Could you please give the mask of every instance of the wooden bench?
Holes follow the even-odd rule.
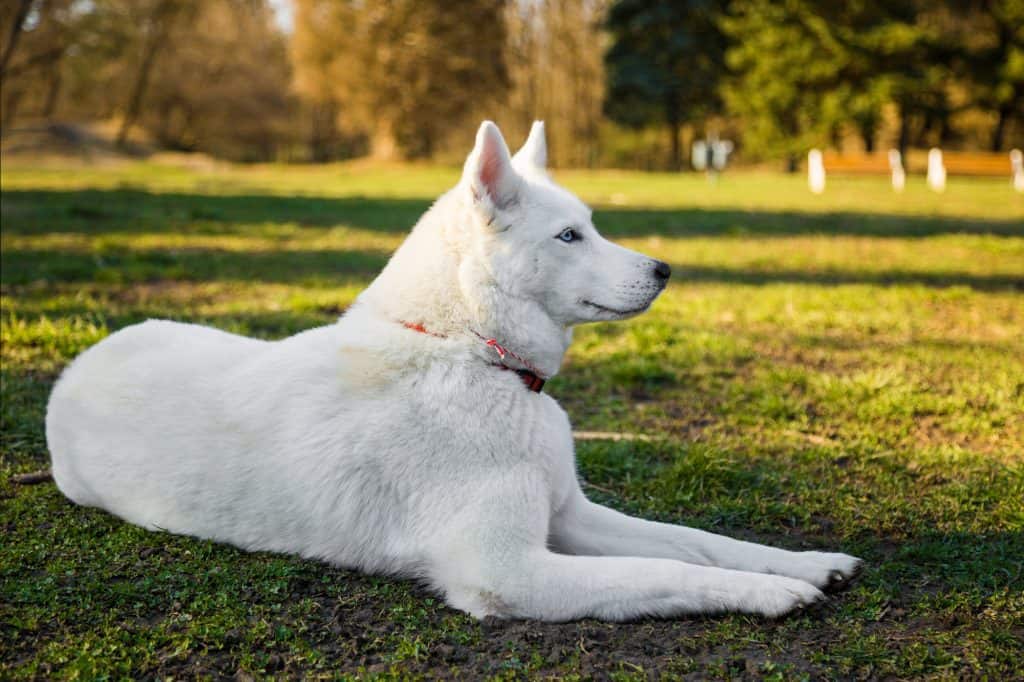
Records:
[[[948,174],[953,175],[998,176],[1011,176],[1012,168],[1009,152],[996,154],[991,153],[949,152],[943,154],[943,164],[946,168]]]
[[[943,162],[948,175],[995,176],[1010,177],[1012,170],[1009,153],[951,152],[943,152]],[[823,159],[826,172],[838,174],[890,174],[890,168],[886,152],[871,154],[845,154],[825,153]],[[904,159],[903,166],[908,173],[925,173],[927,169],[927,151],[912,150]]]
[[[886,153],[876,154],[839,154],[825,153],[822,158],[826,173],[847,174],[889,174],[891,170]]]

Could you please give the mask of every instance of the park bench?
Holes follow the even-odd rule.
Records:
[[[963,175],[996,176],[1010,176],[1012,169],[1009,153],[981,153],[959,152],[949,152],[943,154],[943,161],[948,174]]]
[[[949,175],[996,176],[1011,176],[1010,153],[947,152],[943,152],[943,163]],[[838,174],[889,174],[891,170],[886,153],[866,154],[844,154],[826,153],[823,160],[826,172]],[[924,173],[927,167],[927,152],[910,152],[904,162],[904,166],[908,172]]]
[[[891,169],[886,154],[844,154],[824,153],[823,158],[824,167],[827,173],[846,174],[889,174]]]

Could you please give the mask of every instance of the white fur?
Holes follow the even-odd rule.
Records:
[[[150,529],[199,536],[249,549],[294,553],[365,571],[416,577],[428,581],[452,606],[474,614],[561,620],[590,616],[611,620],[728,611],[776,616],[822,598],[819,588],[854,575],[859,560],[842,554],[796,553],[736,541],[691,529],[631,518],[586,500],[577,479],[569,420],[551,397],[527,390],[517,374],[494,367],[498,355],[476,335],[495,339],[549,377],[557,371],[576,323],[627,317],[646,309],[665,285],[652,260],[600,238],[585,205],[546,176],[544,126],[535,124],[527,144],[512,160],[496,126],[483,123],[461,181],[426,213],[377,279],[338,322],[271,343],[198,326],[153,320],[121,330],[82,354],[62,375],[49,401],[46,425],[55,479],[66,496]],[[566,244],[557,237],[568,226],[583,239]],[[422,324],[430,335],[407,328],[403,323]],[[504,364],[520,367],[510,354]]]

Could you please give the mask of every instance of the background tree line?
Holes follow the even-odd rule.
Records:
[[[476,119],[494,117],[513,139],[523,136],[534,117],[548,120],[554,164],[565,166],[680,167],[690,140],[709,133],[735,138],[746,159],[784,159],[793,164],[811,145],[871,151],[881,146],[932,146],[1003,150],[1024,142],[1024,0],[861,0],[845,3],[786,0],[472,0],[452,4],[436,0],[293,0],[285,22],[267,0],[10,0],[0,5],[0,127],[10,142],[20,131],[53,122],[107,121],[115,142],[126,148],[137,142],[240,160],[327,160],[352,157],[453,159],[463,152]]]

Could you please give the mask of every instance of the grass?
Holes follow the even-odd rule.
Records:
[[[158,315],[273,339],[334,320],[373,276],[431,200],[457,178],[454,170],[424,166],[230,167],[195,169],[140,163],[78,168],[4,162],[2,179],[2,401],[0,450],[0,677],[86,679],[170,676],[406,677],[413,676],[635,678],[662,676],[796,678],[1020,678],[1024,672],[1024,202],[1003,180],[952,179],[945,195],[933,195],[919,179],[895,196],[882,178],[831,179],[825,196],[811,196],[800,177],[734,173],[714,185],[690,176],[568,172],[558,176],[596,206],[596,222],[609,237],[672,263],[677,275],[651,312],[631,322],[581,327],[561,375],[548,384],[580,430],[644,432],[652,441],[579,443],[580,468],[594,498],[626,511],[794,548],[836,548],[868,559],[865,577],[821,611],[773,623],[741,616],[618,625],[474,622],[412,584],[359,575],[291,557],[247,553],[196,539],[148,533],[96,510],[74,507],[51,484],[15,486],[9,475],[47,466],[42,423],[47,393],[60,370],[75,354],[125,325]]]

